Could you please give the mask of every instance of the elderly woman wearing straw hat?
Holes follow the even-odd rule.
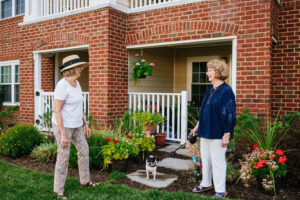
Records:
[[[190,132],[194,135],[196,135],[201,138],[200,147],[201,157],[203,166],[202,171],[202,181],[200,185],[194,187],[193,192],[201,192],[213,189],[212,184],[212,177],[216,194],[213,196],[216,198],[225,198],[227,194],[226,189],[226,160],[225,155],[230,136],[233,134],[236,118],[236,107],[235,96],[231,87],[223,81],[229,76],[229,70],[227,65],[223,60],[214,59],[207,63],[207,76],[212,85],[207,88],[204,96],[199,114],[199,121],[195,128]]]
[[[54,193],[61,198],[66,199],[64,192],[64,187],[68,170],[70,147],[70,141],[72,141],[76,147],[78,152],[78,164],[81,186],[90,186],[94,187],[99,184],[90,181],[89,156],[89,150],[87,142],[84,136],[83,130],[85,127],[86,133],[86,137],[90,138],[91,132],[83,114],[83,97],[81,88],[79,83],[77,80],[80,76],[83,69],[88,63],[81,61],[78,55],[70,55],[63,59],[63,65],[60,70],[63,76],[63,77],[57,84],[54,93],[54,114],[52,117],[53,129],[58,148],[58,154],[55,168],[54,185]]]

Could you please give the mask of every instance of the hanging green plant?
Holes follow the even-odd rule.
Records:
[[[146,78],[146,76],[152,76],[152,69],[155,65],[155,64],[151,62],[151,63],[148,62],[144,59],[138,54],[136,54],[137,60],[131,63],[131,67],[133,71],[133,74],[132,78],[134,82],[134,85],[136,85],[137,80],[140,78]]]

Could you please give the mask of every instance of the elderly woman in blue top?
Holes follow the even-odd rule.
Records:
[[[200,147],[201,157],[203,165],[202,172],[202,180],[201,184],[193,189],[193,192],[203,192],[212,189],[212,177],[216,194],[213,197],[219,198],[223,198],[227,195],[226,188],[226,160],[225,155],[230,136],[233,134],[236,118],[236,109],[235,96],[231,87],[223,81],[229,76],[229,70],[227,64],[223,61],[215,59],[207,63],[207,76],[212,85],[207,88],[202,103],[199,114],[199,121],[196,126],[191,132],[194,135],[196,135],[201,138]]]

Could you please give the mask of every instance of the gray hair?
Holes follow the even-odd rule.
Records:
[[[229,75],[229,69],[227,64],[222,60],[216,59],[214,59],[210,61],[207,64],[207,68],[211,68],[215,70],[216,74],[215,73],[216,78],[220,79],[221,80],[225,80]]]

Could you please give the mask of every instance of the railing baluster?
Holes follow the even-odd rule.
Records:
[[[155,97],[153,93],[152,95],[152,113],[156,112],[155,111]]]
[[[150,97],[148,93],[147,95],[147,112],[151,111],[150,110]]]
[[[129,94],[129,113],[133,112],[132,111],[132,94]]]
[[[136,94],[134,94],[134,103],[133,101],[134,105],[133,103],[133,110],[134,108],[133,112],[137,111],[136,110]]]
[[[143,112],[145,112],[145,103],[146,105],[145,98],[145,94],[143,94]]]
[[[181,139],[180,130],[180,108],[181,106],[180,101],[180,97],[181,96],[177,95],[177,139]]]
[[[175,137],[175,95],[172,95],[172,139],[176,138]]]
[[[157,108],[156,112],[159,113],[160,111],[159,107],[160,105],[160,96],[158,93],[157,98]],[[158,125],[157,132],[159,132],[159,127]]]
[[[141,96],[142,95],[138,94],[138,111],[141,111]]]
[[[166,96],[167,98],[167,137],[170,138],[169,135],[169,133],[170,129],[169,131],[170,126],[169,128],[170,118],[170,101],[168,93]]]
[[[162,95],[162,116],[164,119],[165,115],[165,97],[166,96]],[[164,124],[165,125],[163,122],[162,127],[162,131],[164,134],[165,130]]]

